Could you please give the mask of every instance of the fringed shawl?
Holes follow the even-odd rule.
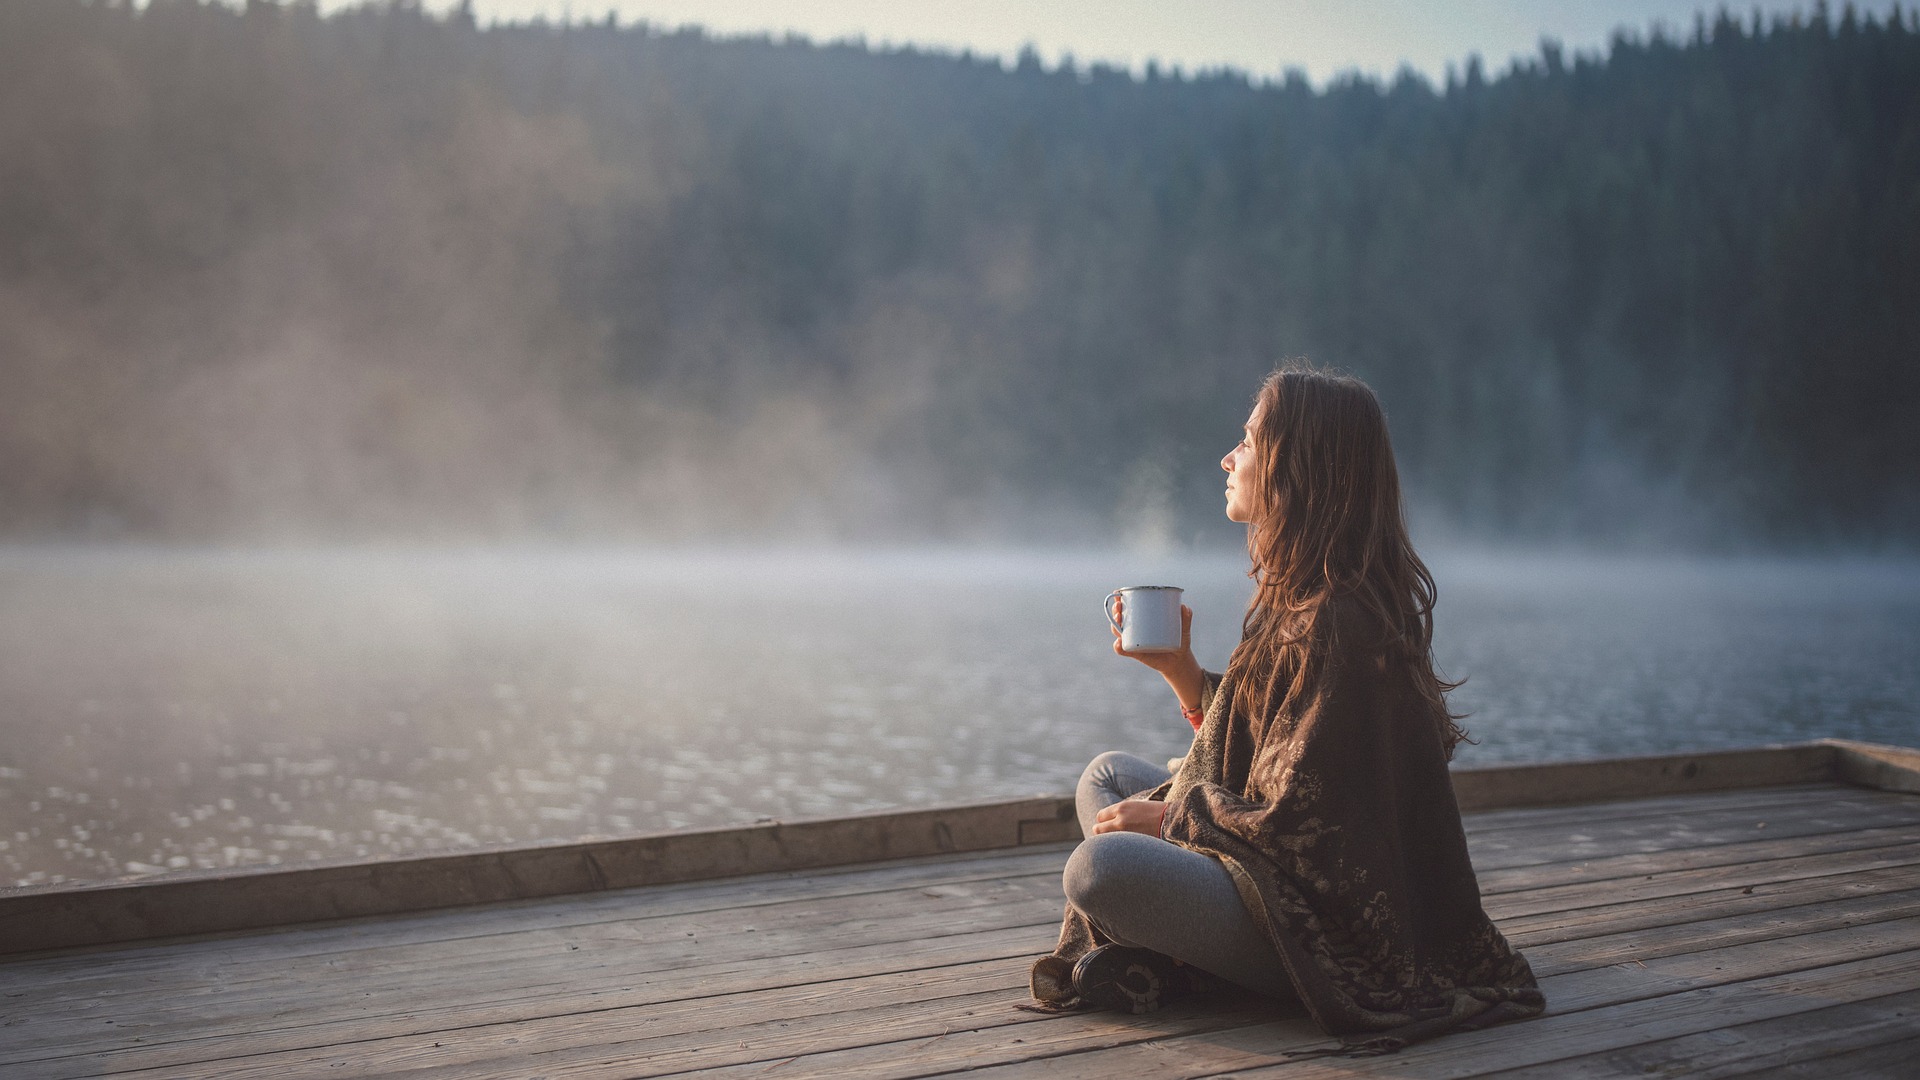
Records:
[[[1538,1015],[1545,1004],[1529,966],[1485,916],[1468,854],[1437,721],[1414,687],[1382,671],[1376,623],[1351,605],[1334,609],[1334,648],[1306,700],[1286,702],[1268,716],[1250,715],[1242,670],[1208,676],[1202,725],[1182,766],[1167,785],[1143,797],[1166,800],[1165,839],[1220,860],[1236,882],[1241,898],[1273,944],[1301,1001],[1324,1031],[1349,1037],[1349,1052],[1384,1052],[1434,1035]],[[1106,939],[1069,905],[1057,952],[1035,964],[1033,991],[1041,1004],[1071,1005],[1063,967]]]

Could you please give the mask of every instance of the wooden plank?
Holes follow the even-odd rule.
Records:
[[[1372,1074],[1401,1077],[1479,1076],[1498,1069],[1547,1063],[1640,1043],[1656,1025],[1675,1035],[1717,1030],[1732,1021],[1770,1020],[1829,1003],[1871,999],[1912,990],[1920,981],[1920,955],[1896,953],[1738,981],[1696,977],[1653,981],[1644,994],[1577,1010],[1560,1005],[1579,976],[1543,980],[1551,1010],[1545,1017],[1481,1032],[1457,1034],[1377,1059],[1295,1059],[1287,1052],[1330,1045],[1332,1041],[1304,1020],[1279,1020],[1193,1037],[1178,1037],[1038,1060],[1016,1060],[968,1074],[983,1080],[1044,1077],[1048,1080],[1089,1080],[1132,1075],[1177,1078],[1206,1076],[1343,1077]]]
[[[808,898],[854,897],[1042,874],[1058,876],[1074,844],[1056,844],[952,856],[916,858],[803,872],[783,872],[706,882],[677,884],[387,916],[376,916],[267,929],[44,952],[0,959],[0,971],[15,979],[46,969],[61,979],[94,966],[107,956],[130,972],[142,965],[172,966],[182,950],[218,943],[211,951],[238,961],[257,952],[277,959],[426,942],[465,940],[477,948],[488,947],[482,938],[523,932],[535,924],[557,929],[663,916],[759,907]],[[76,966],[75,957],[93,957]]]
[[[1533,887],[1485,897],[1485,910],[1497,921],[1530,915],[1567,912],[1586,907],[1626,903],[1811,878],[1882,869],[1909,868],[1920,864],[1920,843],[1763,860],[1593,881],[1577,881],[1564,884],[1536,883]]]
[[[1852,807],[1836,810],[1808,810],[1782,815],[1770,809],[1749,809],[1728,813],[1671,815],[1663,818],[1591,819],[1579,825],[1504,830],[1495,836],[1469,838],[1469,849],[1476,871],[1483,873],[1526,866],[1545,866],[1624,854],[1645,854],[1685,848],[1707,848],[1726,844],[1843,833],[1904,825],[1920,825],[1920,800],[1902,800],[1902,804],[1870,808]]]
[[[1425,1077],[1469,1077],[1488,1070],[1490,1060],[1505,1068],[1544,1063],[1660,1039],[1790,1015],[1823,1004],[1869,999],[1920,987],[1920,926],[1885,924],[1656,959],[1640,965],[1615,965],[1542,981],[1549,999],[1550,1015],[1509,1028],[1460,1034],[1405,1049],[1392,1059],[1397,1070]],[[1231,1074],[1237,1076],[1285,1076],[1302,1080],[1340,1076],[1346,1063],[1336,1060],[1291,1062],[1288,1073],[1265,1067]]]
[[[1703,753],[1619,758],[1596,761],[1454,769],[1453,782],[1461,811],[1534,805],[1583,804],[1653,795],[1805,783],[1834,779],[1838,748],[1824,744],[1809,743]]]
[[[1184,1003],[1140,1017],[1097,1012],[1038,1018],[1022,1013],[1023,1021],[955,1028],[930,1038],[903,1038],[843,1048],[824,1049],[700,1070],[703,1077],[774,1077],[889,1078],[923,1077],[979,1069],[988,1065],[1032,1059],[1051,1059],[1063,1053],[1125,1046],[1183,1037],[1202,1039],[1244,1028],[1259,1015],[1257,1011],[1223,1010],[1204,1003]],[[578,1074],[579,1078],[624,1076],[616,1062],[607,1067]],[[1311,1030],[1312,1023],[1302,1018],[1296,1022]],[[687,1075],[683,1071],[651,1075]]]
[[[528,1021],[474,1026],[457,1030],[458,1055],[477,1048],[493,1033],[527,1033],[521,1043],[556,1050],[570,1037],[590,1046],[632,1037],[643,1030],[647,1039],[747,1027],[773,1017],[788,1019],[878,1010],[902,1004],[935,1003],[993,991],[1012,1001],[1024,996],[1025,958],[1011,958],[949,966],[931,972],[916,970],[700,998],[665,1005],[652,1004],[579,1012]],[[126,1071],[142,1067],[175,1066],[233,1057],[236,1040],[213,1038],[79,1055],[60,1055],[61,1069],[50,1058],[39,1061],[36,1075],[59,1076]],[[329,1046],[347,1039],[317,1042],[283,1041],[283,1045],[262,1047],[248,1039],[248,1049],[262,1056]],[[405,1036],[383,1041],[406,1042]]]
[[[1765,883],[1517,917],[1499,919],[1499,927],[1511,940],[1541,943],[1688,923],[1707,917],[1721,917],[1809,905],[1834,900],[1920,888],[1920,864],[1908,866]]]
[[[1699,814],[1723,815],[1766,810],[1781,816],[1828,809],[1867,810],[1914,805],[1914,796],[1841,785],[1822,784],[1793,787],[1736,790],[1727,792],[1588,804],[1463,813],[1462,819],[1468,833],[1489,835],[1512,829],[1529,829],[1541,826],[1575,827],[1597,821],[1626,822]]]
[[[50,1001],[51,991],[32,991],[31,1025],[11,1032],[9,1052],[23,1053],[68,1041],[75,1026],[89,1025],[105,1000],[117,1011],[121,1034],[205,1033],[213,1024],[231,1032],[257,1027],[276,1013],[288,1012],[307,1022],[336,1015],[412,1012],[424,998],[449,1005],[462,1001],[507,1000],[595,985],[671,979],[673,972],[758,967],[771,973],[817,966],[837,953],[864,948],[887,948],[909,960],[918,958],[929,940],[1009,929],[1025,932],[1030,956],[1048,949],[1062,908],[1057,898],[1024,896],[1005,888],[981,896],[970,908],[888,912],[868,919],[839,909],[808,910],[808,919],[798,927],[774,924],[717,936],[675,926],[646,938],[577,949],[562,940],[538,952],[420,955],[420,950],[391,950],[344,964],[337,959],[191,978],[171,978],[148,986],[113,989],[103,996],[97,989]]]
[[[628,1075],[644,1075],[653,1061],[678,1069],[753,1060],[794,1047],[839,1040],[853,1046],[877,1037],[933,1036],[949,1029],[956,1020],[990,1012],[1007,1023],[1035,1017],[1005,1007],[1024,996],[1023,965],[1002,961],[943,969],[937,981],[898,974],[709,999],[703,1007],[664,1012],[649,1006],[604,1010],[430,1033],[269,1050],[236,1039],[32,1062],[19,1073],[44,1080],[87,1075],[113,1075],[141,1070],[141,1075],[231,1080],[343,1069],[346,1076],[419,1070],[473,1076],[538,1072],[552,1077],[579,1066],[617,1060]]]
[[[539,956],[604,947],[691,950],[696,939],[708,954],[747,947],[763,954],[785,938],[804,946],[818,927],[842,936],[885,923],[894,914],[923,923],[949,915],[963,922],[967,913],[1013,902],[1043,901],[1039,910],[1056,912],[1061,902],[1057,875],[1044,873],[892,890],[856,897],[801,898],[747,908],[725,908],[561,927],[532,924],[519,933],[497,934],[481,939],[436,940],[306,954],[255,946],[243,952],[230,952],[219,943],[192,943],[167,956],[146,956],[124,964],[110,955],[75,956],[62,963],[44,962],[8,981],[11,986],[37,991],[45,1002],[89,991],[94,984],[135,983],[149,976],[198,981],[235,980],[252,966],[291,977],[322,970],[344,974],[387,967],[423,969],[474,962],[481,955],[493,962],[538,962]]]
[[[811,821],[680,832],[582,843],[523,846],[476,852],[262,870],[190,872],[131,882],[0,889],[0,954],[420,910],[438,907],[591,892],[645,885],[844,864],[935,853],[1014,847],[1024,842],[1055,842],[1077,836],[1071,798],[1047,797],[966,806],[877,813]]]
[[[1834,1054],[1820,1059],[1762,1068],[1742,1074],[1742,1080],[1833,1080],[1838,1076],[1849,1080],[1913,1080],[1916,1062],[1920,1062],[1920,1037]]]
[[[701,1009],[716,996],[903,972],[920,972],[987,960],[1011,961],[1020,971],[1047,948],[1052,922],[1045,926],[1018,926],[917,940],[910,950],[893,941],[799,954],[630,973],[617,964],[585,965],[562,982],[522,985],[506,978],[490,991],[442,984],[437,990],[411,987],[405,993],[346,980],[344,995],[338,985],[317,984],[307,999],[264,1000],[250,994],[237,1001],[221,994],[183,1008],[154,1003],[135,1016],[117,1016],[111,1043],[87,1045],[76,1033],[65,1044],[90,1050],[126,1047],[137,1037],[201,1038],[242,1036],[248,1045],[319,1046],[395,1035],[424,1034],[577,1013],[633,1007]],[[33,1056],[46,1056],[46,1047],[61,1042],[37,1041]],[[24,1036],[18,1026],[9,1032],[9,1040]]]
[[[717,959],[744,951],[763,956],[782,951],[804,951],[826,941],[867,933],[876,941],[937,926],[965,927],[970,912],[1000,919],[1011,905],[1026,904],[1037,920],[1057,918],[1064,903],[1057,872],[895,888],[858,897],[805,897],[748,907],[718,908],[561,927],[532,924],[517,933],[491,935],[485,939],[434,940],[316,953],[277,950],[258,943],[244,953],[226,948],[183,946],[170,954],[144,955],[131,962],[96,955],[41,962],[10,974],[9,987],[34,992],[42,1005],[87,997],[104,987],[127,987],[162,978],[170,994],[174,984],[218,984],[226,991],[306,978],[313,971],[344,977],[396,968],[432,977],[453,977],[459,967],[511,965],[525,975],[552,958],[571,963],[580,950],[655,948],[671,961],[689,953]]]
[[[1674,1037],[1531,1066],[1477,1074],[1487,1080],[1587,1080],[1628,1075],[1683,1075],[1692,1080],[1721,1080],[1784,1065],[1828,1062],[1837,1055],[1920,1037],[1920,988],[1870,999],[1820,1007],[1821,1001],[1807,1001],[1808,1011]]]
[[[1814,785],[1800,788],[1750,789],[1723,793],[1616,802],[1592,806],[1530,808],[1493,812],[1470,812],[1462,815],[1462,823],[1471,840],[1499,840],[1509,833],[1523,833],[1554,828],[1574,830],[1598,822],[1623,825],[1640,822],[1651,823],[1696,815],[1714,819],[1756,814],[1782,819],[1806,813],[1872,812],[1916,805],[1911,795],[1835,785]]]
[[[1906,824],[1839,833],[1730,843],[1709,847],[1599,857],[1582,861],[1497,869],[1477,874],[1483,895],[1489,896],[1574,881],[1601,881],[1721,866],[1737,867],[1784,858],[1802,858],[1817,854],[1896,847],[1920,842],[1920,824]]]
[[[736,1028],[639,1039],[594,1017],[574,1017],[571,1031],[504,1029],[460,1032],[429,1041],[424,1039],[329,1047],[312,1052],[206,1063],[140,1074],[196,1080],[245,1080],[304,1074],[390,1075],[404,1071],[411,1077],[497,1077],[512,1080],[534,1073],[549,1078],[605,1075],[644,1077],[766,1062],[881,1041],[937,1039],[964,1025],[995,1027],[1039,1023],[1046,1017],[1012,1009],[1009,1003],[1018,1000],[1015,989],[1003,988],[979,994],[899,1007],[790,1019],[766,1019]],[[1193,1023],[1183,1030],[1206,1029],[1236,1018],[1190,1009]]]
[[[1120,1042],[1107,1046],[1058,1040],[1054,1055],[1037,1059],[1003,1054],[1005,1060],[966,1072],[967,1078],[982,1080],[1108,1080],[1115,1077],[1152,1077],[1156,1080],[1210,1076],[1230,1070],[1288,1061],[1286,1052],[1329,1043],[1328,1038],[1306,1017],[1290,1017],[1223,1029],[1194,1036],[1161,1037]],[[1353,1062],[1354,1075],[1364,1075],[1375,1062]],[[924,1075],[953,1075],[942,1070]],[[822,1075],[810,1069],[801,1075]]]
[[[1665,955],[1640,961],[1598,966],[1567,965],[1573,969],[1541,978],[1551,1014],[1565,1014],[1711,987],[1884,958],[1887,971],[1901,973],[1880,990],[1855,997],[1877,996],[1920,986],[1920,920],[1902,919]],[[1549,945],[1537,951],[1549,960],[1561,945]]]
[[[1920,919],[1920,888],[1784,909],[1723,916],[1705,908],[1697,921],[1646,929],[1538,940],[1524,934],[1509,935],[1514,944],[1526,951],[1538,976],[1622,963],[1640,963],[1659,957],[1706,951],[1836,929],[1904,919]]]
[[[1542,827],[1564,826],[1574,828],[1597,821],[1624,822],[1700,814],[1716,816],[1763,810],[1780,819],[1799,813],[1914,806],[1912,795],[1835,783],[1809,784],[1676,795],[1583,804],[1463,812],[1462,822],[1470,838],[1491,837],[1510,829],[1532,830]]]
[[[1904,803],[1906,796],[1831,782],[1669,795],[1611,801],[1597,806],[1577,804],[1463,811],[1463,821],[1469,834],[1547,823],[1574,824],[1602,817],[1612,821],[1646,817],[1669,817],[1677,813],[1690,813],[1697,809],[1713,812],[1765,806],[1791,807],[1839,802],[1858,802],[1864,804]]]

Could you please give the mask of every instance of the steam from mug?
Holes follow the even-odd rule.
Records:
[[[1181,606],[1182,588],[1168,586],[1130,586],[1108,594],[1104,603],[1110,625],[1120,632],[1122,649],[1131,652],[1149,652],[1178,651],[1182,645]],[[1114,622],[1113,610],[1115,597],[1123,599],[1122,620]]]

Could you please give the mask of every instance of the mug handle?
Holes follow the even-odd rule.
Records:
[[[1111,628],[1116,632],[1121,632],[1123,627],[1120,621],[1115,619],[1113,612],[1115,599],[1120,597],[1123,590],[1117,590],[1107,595],[1104,602],[1104,609]]]

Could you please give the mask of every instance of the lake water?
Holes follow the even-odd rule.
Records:
[[[1066,791],[1091,755],[1115,747],[1158,758],[1181,754],[1191,734],[1157,675],[1110,653],[1100,599],[1118,584],[1186,586],[1202,662],[1218,668],[1234,643],[1248,588],[1241,555],[1152,557],[1105,553],[211,552],[14,550],[0,555],[0,882],[36,883],[622,834]],[[1479,745],[1462,746],[1456,763],[1471,765],[1753,745],[1830,736],[1920,744],[1920,564],[1883,562],[1698,561],[1433,554],[1440,595],[1436,649]]]

